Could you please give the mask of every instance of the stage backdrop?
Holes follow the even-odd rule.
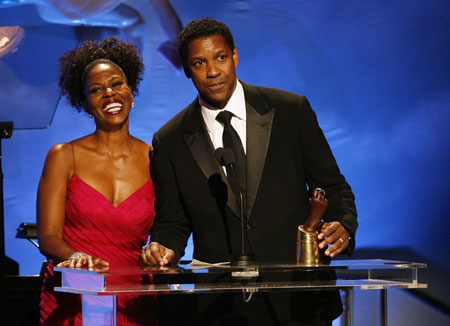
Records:
[[[184,76],[173,54],[173,41],[178,30],[177,19],[184,25],[197,17],[210,16],[226,22],[234,34],[239,56],[238,77],[249,83],[280,88],[307,96],[316,112],[341,169],[354,191],[359,215],[355,257],[388,258],[422,261],[429,264],[429,269],[418,276],[429,283],[428,293],[442,302],[450,302],[449,215],[447,211],[449,190],[450,22],[450,3],[446,0],[339,1],[327,0],[238,0],[217,2],[208,0],[170,1],[161,0],[97,1],[87,1],[88,5],[81,9],[71,5],[73,1],[0,0],[0,121],[14,120],[16,128],[11,139],[2,140],[3,155],[6,255],[19,264],[20,275],[38,274],[45,258],[27,241],[14,238],[20,222],[35,222],[35,201],[38,182],[47,152],[53,144],[78,138],[94,130],[94,122],[70,107],[64,98],[60,99],[56,84],[58,59],[67,49],[74,48],[80,40],[115,35],[139,45],[146,65],[145,78],[131,116],[131,132],[148,143],[159,127],[194,99],[196,93],[191,81]],[[449,324],[449,317],[400,289],[390,292],[390,299],[398,304],[390,312],[390,321],[395,325]],[[366,319],[368,314],[376,314],[369,303],[373,298],[358,294],[367,303],[354,318]],[[191,259],[192,248],[188,246],[185,259]]]

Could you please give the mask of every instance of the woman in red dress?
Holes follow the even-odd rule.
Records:
[[[93,133],[74,141],[54,145],[50,150],[46,159],[39,185],[37,204],[37,210],[40,250],[50,261],[45,277],[41,298],[40,325],[82,325],[80,295],[54,292],[52,287],[60,285],[59,274],[53,274],[53,266],[76,267],[88,267],[99,265],[113,269],[139,265],[139,255],[146,242],[154,217],[154,188],[150,173],[150,160],[151,146],[129,134],[129,116],[144,68],[141,58],[134,45],[120,41],[116,38],[110,38],[101,42],[87,41],[75,50],[69,51],[61,58],[61,75],[59,81],[62,93],[78,111],[84,111],[95,120],[96,129]],[[156,321],[156,299],[152,296],[126,296],[118,298],[118,325],[154,325]]]

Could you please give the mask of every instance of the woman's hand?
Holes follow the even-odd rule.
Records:
[[[109,263],[105,260],[99,257],[93,257],[89,255],[82,253],[75,253],[68,259],[59,263],[56,267],[82,268],[93,268],[94,266],[99,267],[109,267]]]

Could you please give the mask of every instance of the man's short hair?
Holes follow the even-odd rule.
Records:
[[[219,35],[223,37],[226,43],[233,52],[234,46],[234,40],[232,34],[227,25],[222,22],[210,17],[200,18],[192,21],[187,25],[183,29],[179,34],[178,39],[178,49],[179,53],[185,72],[188,67],[187,60],[188,48],[191,42],[197,39],[206,37],[214,35]]]

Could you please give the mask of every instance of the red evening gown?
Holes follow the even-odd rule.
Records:
[[[71,247],[78,251],[84,252],[94,257],[100,257],[109,262],[111,269],[140,265],[139,256],[143,247],[146,243],[150,228],[154,220],[154,186],[151,179],[118,206],[116,207],[100,193],[86,183],[74,173],[68,183],[65,212],[66,212],[63,238]],[[63,326],[82,325],[81,308],[81,300],[80,295],[57,292],[52,291],[54,286],[60,286],[60,273],[53,273],[53,261],[50,261],[45,277],[41,296],[40,311],[40,321],[41,325]],[[118,325],[157,325],[157,319],[156,296],[144,295],[146,296],[118,296]]]

